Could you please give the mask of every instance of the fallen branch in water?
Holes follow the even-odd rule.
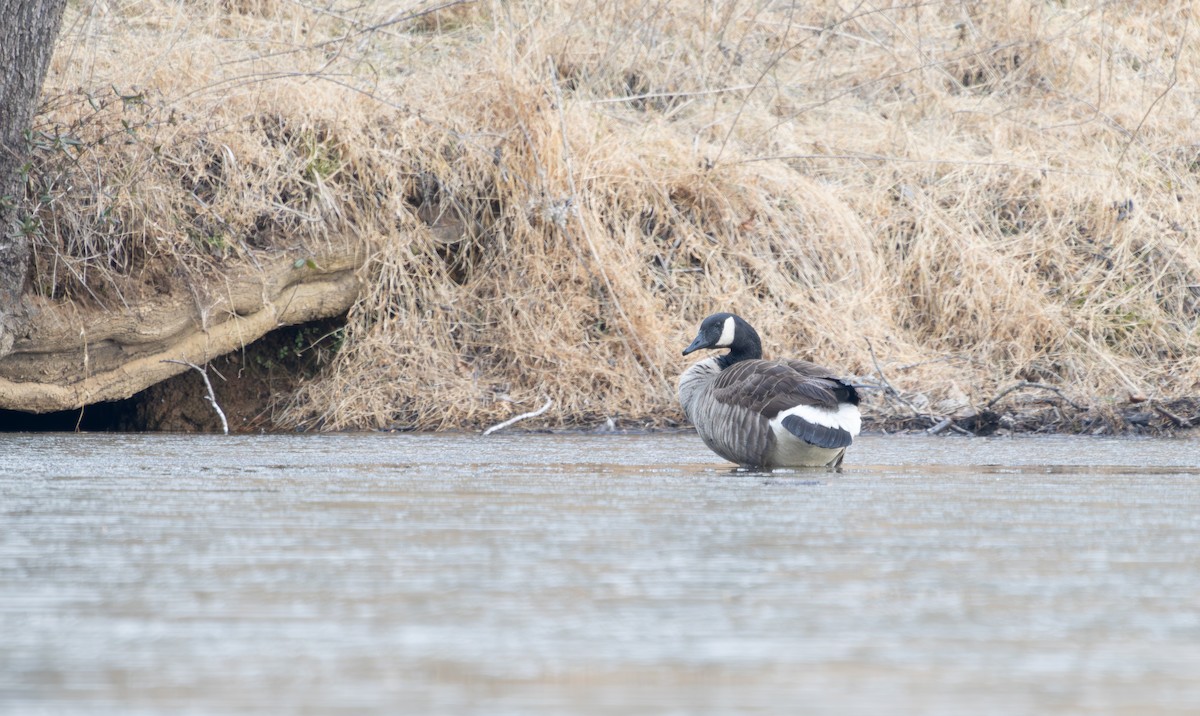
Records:
[[[925,430],[925,432],[931,435],[936,435],[945,430],[953,426],[953,421],[949,418],[944,418],[933,426]]]
[[[1183,428],[1189,428],[1193,427],[1192,419],[1185,418],[1175,414],[1170,411],[1163,405],[1157,401],[1151,401],[1151,407],[1157,412],[1171,421],[1175,426]]]
[[[228,435],[229,431],[228,424],[226,417],[216,400],[214,390],[207,374],[207,369],[187,361],[171,359],[165,359],[160,362],[179,364],[189,367],[199,372],[204,381],[207,391],[207,399],[215,410],[221,421],[224,435]]]
[[[1050,391],[1056,394],[1065,402],[1075,409],[1082,411],[1087,409],[1066,397],[1062,390],[1056,387],[1040,383],[1025,381],[1021,381],[1003,390],[989,401],[984,407],[989,409],[1003,397],[1014,391],[1025,388],[1032,388]]]
[[[551,407],[553,400],[549,397],[545,404],[537,410],[521,414],[486,429],[482,434],[485,436],[509,426],[519,421],[524,419],[538,416],[544,413]]]

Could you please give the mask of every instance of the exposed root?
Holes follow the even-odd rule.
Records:
[[[221,422],[223,434],[228,435],[229,431],[228,421],[224,412],[217,401],[212,384],[207,373],[207,367],[203,368],[193,363],[186,361],[171,359],[166,359],[161,362],[180,364],[191,368],[200,374],[204,382],[206,388],[208,401],[218,416]]]

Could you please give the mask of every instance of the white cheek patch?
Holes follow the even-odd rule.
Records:
[[[722,333],[715,347],[726,347],[731,345],[734,339],[735,331],[735,320],[731,317],[727,317],[724,322]]]
[[[847,431],[853,438],[859,435],[861,428],[861,415],[857,406],[849,403],[841,403],[837,410],[833,410],[807,405],[800,405],[780,412],[770,423],[778,430],[784,418],[794,415],[809,423],[829,428],[836,428]]]

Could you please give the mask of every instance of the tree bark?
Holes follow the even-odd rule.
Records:
[[[24,137],[32,119],[60,25],[66,0],[0,0],[0,357],[9,352],[21,319],[20,302],[26,283],[30,254],[29,241],[17,229],[13,207],[20,189],[18,168],[24,160],[26,145]]]

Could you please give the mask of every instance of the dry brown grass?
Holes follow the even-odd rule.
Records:
[[[40,168],[39,289],[47,295],[118,307],[149,276],[211,266],[310,241],[367,241],[372,248],[368,290],[351,314],[343,349],[323,375],[290,398],[286,424],[331,429],[398,426],[422,429],[484,425],[555,400],[544,425],[579,425],[618,416],[660,426],[680,418],[672,390],[695,326],[711,310],[734,309],[759,327],[770,353],[808,357],[865,377],[875,373],[868,340],[893,386],[937,401],[960,390],[980,404],[1017,379],[1053,384],[1078,400],[1111,405],[1136,392],[1163,399],[1200,392],[1197,327],[1200,274],[1196,206],[1200,145],[1193,131],[1200,63],[1190,2],[839,3],[583,1],[337,4],[319,7],[282,0],[172,4],[148,1],[76,6],[69,11],[39,127],[48,137],[68,135],[83,145],[42,149],[43,167],[64,166],[61,178]]]

